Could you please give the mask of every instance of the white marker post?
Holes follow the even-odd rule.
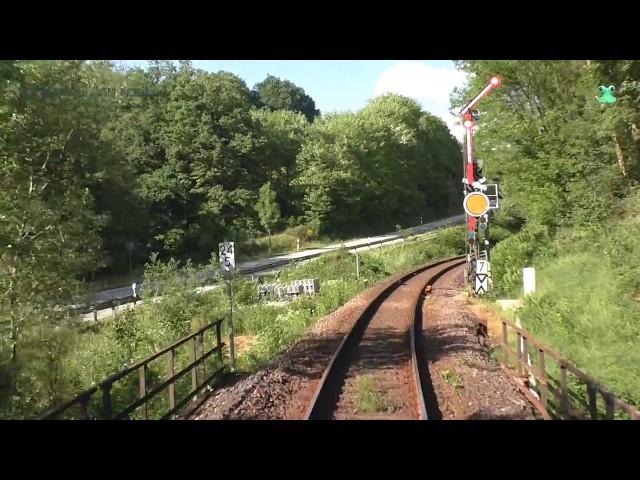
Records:
[[[531,267],[523,268],[523,281],[524,295],[526,296],[534,293],[536,288],[535,283],[536,283],[535,276],[535,268]],[[533,376],[529,376],[529,382],[535,387],[535,379]],[[524,352],[524,339],[521,338],[520,350]],[[529,353],[527,351],[527,364],[531,367],[531,361]],[[516,324],[519,328],[523,328],[518,318],[516,318]],[[537,393],[531,388],[532,393],[538,397]]]
[[[232,372],[235,372],[236,368],[236,363],[234,339],[235,336],[233,318],[233,276],[235,269],[235,257],[234,242],[229,242],[225,241],[224,243],[219,243],[219,263],[224,277],[227,281],[227,290],[229,295],[230,309],[230,350],[232,362]]]
[[[535,268],[529,267],[523,269],[523,280],[524,294],[525,296],[535,292],[536,287],[535,286],[536,281],[535,276]]]

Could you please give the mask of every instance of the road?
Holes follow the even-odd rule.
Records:
[[[276,270],[285,265],[303,260],[307,260],[339,249],[343,246],[351,250],[357,248],[366,247],[400,241],[403,237],[397,232],[332,244],[326,247],[302,250],[297,252],[263,259],[241,262],[236,265],[236,269],[245,277],[255,273]],[[131,286],[125,286],[95,293],[88,298],[90,304],[97,304],[130,297],[132,293]],[[415,234],[425,233],[442,227],[455,225],[464,223],[465,215],[460,215],[406,229]],[[138,283],[138,290],[142,284],[142,283]]]

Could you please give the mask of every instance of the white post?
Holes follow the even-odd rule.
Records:
[[[356,263],[356,274],[358,280],[359,278],[359,258],[357,250],[357,248],[355,249]]]
[[[229,287],[230,315],[230,350],[232,362],[232,372],[236,372],[236,364],[235,347],[234,343],[235,335],[233,317],[233,280],[228,281]]]
[[[524,268],[523,271],[525,295],[526,295],[535,291],[535,268]],[[535,378],[533,375],[529,375],[528,379],[531,385],[535,386],[536,384]],[[517,315],[515,321],[517,328],[523,328],[519,318]],[[520,351],[524,352],[524,338],[520,337]],[[527,350],[527,363],[530,367],[532,364],[529,352]],[[538,395],[533,388],[530,388],[530,390],[537,398]]]
[[[523,269],[523,278],[524,294],[525,296],[535,292],[536,287],[535,285],[536,281],[535,274],[535,268],[529,267]]]

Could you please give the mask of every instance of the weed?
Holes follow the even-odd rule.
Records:
[[[374,378],[369,376],[359,376],[356,380],[356,413],[371,413],[392,412],[394,407],[388,400],[384,398],[383,394]]]
[[[441,377],[445,382],[453,387],[456,391],[464,388],[463,384],[457,374],[453,371],[448,369],[440,372]]]

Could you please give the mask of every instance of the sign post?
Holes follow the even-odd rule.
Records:
[[[490,270],[489,261],[485,260],[477,260],[476,264],[475,287],[475,294],[484,294],[488,292],[489,286],[489,278]]]
[[[232,371],[235,372],[236,368],[236,361],[234,340],[235,336],[233,318],[233,279],[235,268],[235,257],[234,242],[226,242],[219,243],[219,262],[220,268],[227,283],[227,291],[229,296],[230,310],[230,349],[232,364]]]

